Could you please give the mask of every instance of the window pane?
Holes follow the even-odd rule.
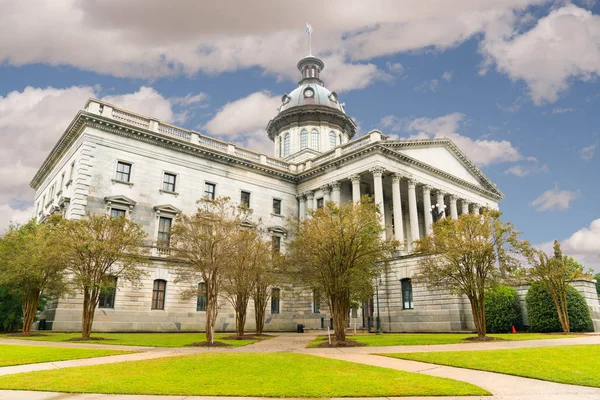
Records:
[[[273,213],[278,215],[281,214],[281,200],[277,199],[273,199]]]
[[[160,245],[168,245],[170,241],[170,233],[172,222],[172,218],[160,217],[159,219],[158,240]]]
[[[277,236],[273,236],[272,239],[272,246],[273,252],[278,253],[280,253],[281,245],[281,237]]]
[[[284,136],[284,156],[288,156],[290,153],[290,141],[291,141],[289,133]]]
[[[116,289],[117,279],[116,277],[108,277],[110,282],[106,287],[102,288],[99,298],[98,307],[101,308],[114,308],[114,301],[116,293]]]
[[[336,138],[334,133],[332,132],[330,132],[329,135],[330,148],[334,148],[336,145]]]
[[[131,164],[126,163],[122,162],[118,162],[117,166],[117,170],[116,179],[121,181],[128,182],[130,181]]]
[[[318,291],[314,290],[313,291],[313,313],[320,313],[320,295]]]
[[[119,209],[111,208],[110,213],[113,218],[125,217],[126,214],[125,210]]]
[[[205,197],[214,200],[215,198],[215,191],[216,185],[214,184],[209,183],[205,183],[205,188],[204,193]]]
[[[206,311],[207,300],[206,289],[206,284],[204,283],[199,283],[198,286],[197,308],[197,311]]]
[[[154,282],[153,289],[152,304],[151,308],[154,309],[160,309],[160,310],[164,309],[165,296],[166,288],[166,281],[162,280],[155,280]]]
[[[308,146],[308,134],[306,130],[304,130],[301,132],[300,141],[300,145],[301,149],[307,148]]]
[[[318,150],[319,148],[319,134],[317,130],[313,130],[311,133],[311,148],[315,150]]]
[[[250,194],[251,193],[242,191],[241,194],[241,199],[240,203],[242,207],[250,208]]]
[[[403,279],[401,282],[402,293],[402,297],[403,309],[411,309],[413,308],[412,301],[413,301],[412,296],[412,283],[410,279]]]
[[[271,313],[274,314],[278,314],[280,310],[280,289],[272,289],[271,294]]]
[[[319,198],[318,200],[317,198],[317,208],[323,208],[324,203],[324,199],[323,198]]]
[[[164,173],[163,186],[163,190],[166,191],[175,192],[176,175],[168,173]]]

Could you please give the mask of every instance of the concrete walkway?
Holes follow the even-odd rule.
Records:
[[[600,399],[600,389],[571,385],[567,385],[494,373],[450,367],[372,355],[372,353],[380,353],[483,350],[592,344],[600,344],[600,335],[590,335],[571,338],[528,341],[453,344],[447,345],[369,347],[339,348],[305,348],[318,334],[301,334],[284,333],[270,339],[246,346],[235,348],[163,348],[34,341],[27,341],[15,339],[0,339],[0,344],[58,347],[97,348],[121,350],[136,350],[141,352],[132,354],[35,364],[0,368],[0,376],[24,372],[45,370],[160,358],[210,352],[290,352],[307,354],[357,363],[418,373],[468,382],[490,391],[495,396],[473,397],[443,397],[450,400],[469,399],[537,400],[567,400]],[[190,399],[205,400],[215,399],[238,400],[252,398],[218,397],[162,396],[134,396],[15,391],[0,391],[0,400],[9,399],[33,399],[46,400],[71,399],[75,400],[90,399],[95,400]],[[439,400],[441,397],[420,397],[415,399],[424,400],[431,399]],[[399,399],[408,400],[413,398],[404,397]]]

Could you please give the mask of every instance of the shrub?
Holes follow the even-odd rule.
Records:
[[[541,282],[534,282],[528,290],[526,297],[526,305],[529,322],[529,327],[531,331],[540,332],[561,332],[562,330],[554,303],[550,294]],[[588,332],[593,330],[593,326],[588,306],[583,297],[574,287],[568,285],[567,292],[567,309],[569,318],[570,330],[573,332]]]
[[[596,289],[598,294],[600,295],[600,273],[599,273],[595,275],[594,278],[596,281]]]
[[[485,298],[485,307],[486,327],[487,333],[504,333],[511,332],[512,325],[518,330],[523,330],[523,321],[521,308],[519,298],[516,289],[506,286],[496,286],[486,291]]]
[[[15,294],[10,292],[5,287],[0,287],[0,332],[10,332],[18,329],[22,323],[22,310],[21,297]]]

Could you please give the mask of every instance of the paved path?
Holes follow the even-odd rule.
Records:
[[[531,347],[549,347],[582,344],[600,344],[600,335],[593,335],[570,338],[526,341],[452,344],[448,345],[367,347],[341,348],[330,349],[326,348],[306,349],[307,344],[315,338],[317,334],[289,334],[279,334],[274,338],[239,348],[164,348],[33,341],[28,341],[13,339],[0,339],[0,344],[7,344],[54,347],[67,347],[139,350],[140,353],[95,358],[44,363],[0,368],[0,375],[5,375],[24,372],[104,364],[127,361],[141,360],[210,352],[293,352],[318,356],[447,378],[468,382],[492,392],[495,396],[473,397],[443,397],[449,400],[485,399],[522,400],[600,400],[600,389],[571,385],[567,385],[494,373],[396,359],[373,355],[375,353],[505,349]],[[199,400],[249,400],[254,398],[169,396],[137,396],[57,393],[48,392],[0,391],[0,400],[10,399],[19,400],[23,399],[56,400],[62,399],[77,400],[87,399],[94,400],[140,400],[144,399]],[[387,398],[393,400],[398,399],[439,400],[441,397],[431,397],[405,398]]]

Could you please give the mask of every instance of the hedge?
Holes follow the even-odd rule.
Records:
[[[0,332],[10,332],[18,329],[22,324],[22,310],[21,297],[10,292],[5,287],[0,287]]]
[[[517,291],[513,287],[505,286],[496,286],[486,291],[485,298],[485,307],[486,329],[488,333],[510,333],[513,325],[518,331],[523,330],[523,320],[520,302]]]
[[[526,305],[529,322],[529,330],[536,332],[562,332],[562,328],[559,321],[555,305],[550,294],[540,282],[534,282],[528,290],[526,297]],[[582,295],[576,289],[569,285],[567,288],[567,308],[571,332],[588,332],[593,331],[593,324],[590,315],[589,308]]]

